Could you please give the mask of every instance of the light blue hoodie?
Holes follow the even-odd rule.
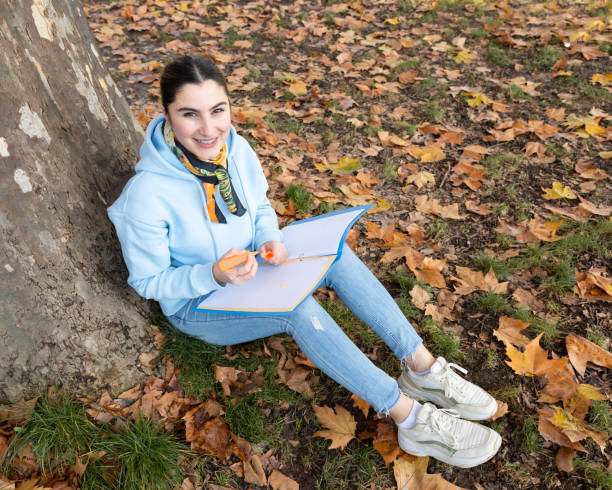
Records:
[[[115,227],[129,273],[128,282],[141,296],[159,301],[165,316],[173,315],[190,299],[204,295],[223,286],[214,279],[211,265],[231,248],[255,250],[269,240],[282,241],[282,234],[278,228],[277,217],[266,196],[268,185],[257,157],[247,141],[232,128],[227,141],[228,153],[228,169],[235,191],[247,211],[242,217],[231,214],[217,189],[216,203],[227,220],[226,224],[212,222],[207,215],[205,194],[200,181],[185,168],[165,143],[163,135],[164,116],[159,116],[148,124],[135,175],[126,184],[120,196],[108,209],[108,214]]]

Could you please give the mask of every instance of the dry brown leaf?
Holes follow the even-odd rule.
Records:
[[[529,339],[521,333],[529,325],[523,321],[505,316],[499,318],[499,328],[493,332],[493,335],[503,343],[509,343],[516,346],[523,347],[529,343]]]
[[[494,415],[488,419],[493,421],[505,415],[508,411],[508,404],[505,402],[501,402],[503,401],[496,400],[498,408]]]
[[[576,172],[580,174],[580,177],[587,179],[602,180],[609,177],[609,174],[604,171],[600,169],[592,163],[593,159],[580,158],[574,167]]]
[[[313,435],[319,437],[330,439],[332,442],[328,449],[341,448],[345,448],[348,443],[355,437],[356,422],[353,416],[342,406],[336,404],[335,411],[330,407],[321,407],[315,406],[314,410],[318,420],[327,429],[316,431]]]
[[[587,363],[589,361],[600,366],[608,368],[612,368],[612,354],[590,341],[580,336],[570,333],[566,338],[566,345],[569,358],[571,363],[579,374],[583,377],[585,372]]]
[[[354,406],[360,410],[361,410],[365,417],[367,418],[371,407],[368,403],[357,396],[357,395],[354,394],[350,397],[353,401]]]
[[[422,288],[417,284],[410,290],[410,294],[413,303],[418,309],[423,310],[425,309],[427,303],[430,299],[429,293]]]
[[[576,288],[580,296],[590,300],[596,301],[598,300],[612,302],[612,280],[608,277],[605,276],[606,272],[605,269],[593,268],[588,271],[584,272],[576,270],[575,273],[577,284]]]
[[[373,441],[373,447],[379,452],[387,466],[397,458],[402,452],[399,446],[397,438],[397,427],[395,423],[386,419],[379,419],[376,428],[376,434]]]
[[[547,419],[552,412],[552,408],[546,405],[543,409],[539,410],[539,415],[538,428],[540,433],[545,440],[556,443],[561,446],[583,452],[587,451],[580,442],[572,442],[566,435],[562,433],[560,429],[554,425]]]
[[[555,458],[555,462],[557,467],[560,471],[571,472],[573,471],[573,460],[577,453],[572,449],[565,447],[561,447],[558,451]]]
[[[563,368],[568,361],[568,358],[548,360],[548,352],[541,348],[539,343],[542,333],[526,345],[523,353],[517,350],[512,344],[506,343],[506,352],[511,361],[505,361],[516,373],[521,375],[536,376],[549,375]]]
[[[248,483],[255,484],[253,485],[263,486],[267,484],[267,480],[262,464],[260,457],[256,454],[252,454],[248,461],[243,461],[244,480]]]
[[[283,474],[279,471],[275,469],[271,474],[268,479],[268,485],[274,490],[299,490],[299,485],[297,482]]]
[[[477,200],[466,200],[464,204],[467,210],[480,215],[485,216],[489,215],[492,211],[493,205],[491,204],[482,204]]]
[[[398,490],[459,490],[463,487],[458,487],[445,480],[440,474],[427,474],[427,468],[430,457],[416,457],[404,454],[394,462],[394,474],[396,481]]]

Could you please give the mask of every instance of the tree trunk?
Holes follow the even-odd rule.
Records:
[[[3,241],[0,257],[0,401],[11,401],[38,391],[48,382],[81,391],[97,390],[103,386],[117,391],[141,378],[144,369],[137,360],[140,352],[152,350],[147,327],[147,304],[125,285],[127,274],[106,208],[118,195],[136,160],[142,132],[102,62],[78,0],[2,0],[0,4],[0,176],[0,233]]]

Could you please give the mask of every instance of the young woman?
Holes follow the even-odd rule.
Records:
[[[379,281],[346,245],[322,284],[333,289],[348,307],[380,336],[399,359],[404,370],[397,381],[375,366],[353,343],[312,296],[291,313],[283,316],[251,316],[193,311],[204,295],[229,284],[240,285],[256,276],[258,265],[252,255],[243,265],[226,271],[219,268],[219,260],[246,251],[274,252],[270,264],[281,265],[287,256],[275,213],[266,196],[268,186],[257,157],[245,139],[238,135],[231,124],[229,95],[223,75],[210,60],[184,56],[166,65],[161,78],[161,94],[164,113],[149,124],[134,177],[128,181],[119,199],[107,210],[119,237],[129,273],[128,283],[143,297],[158,300],[165,314],[176,329],[215,345],[231,345],[282,333],[290,334],[312,362],[333,379],[372,405],[378,413],[389,414],[397,424],[400,448],[411,454],[432,456],[455,466],[471,467],[489,460],[500,448],[501,436],[489,428],[467,420],[484,420],[496,413],[496,401],[485,391],[459,376],[453,369],[467,371],[441,357],[435,359]],[[421,405],[416,399],[427,401]]]

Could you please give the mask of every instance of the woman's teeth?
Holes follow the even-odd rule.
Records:
[[[195,139],[198,143],[203,144],[209,144],[213,143],[216,139],[217,138],[213,138],[209,139]]]

